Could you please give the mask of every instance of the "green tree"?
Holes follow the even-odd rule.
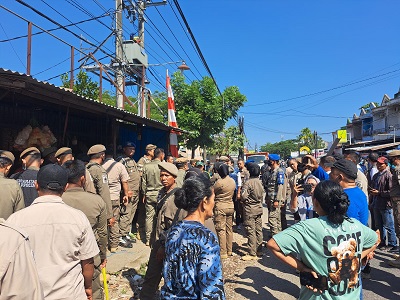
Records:
[[[227,87],[223,92],[223,97],[220,96],[216,87],[212,79],[208,77],[204,77],[199,81],[192,81],[191,84],[186,84],[183,75],[177,71],[173,76],[171,82],[174,92],[176,107],[177,110],[176,115],[179,127],[189,132],[182,135],[183,139],[186,140],[186,144],[189,149],[195,149],[199,146],[203,148],[208,147],[213,145],[213,136],[221,132],[229,119],[237,116],[237,111],[247,100],[245,96],[240,93],[239,89],[235,86]],[[195,155],[193,150],[192,155]]]
[[[317,144],[317,149],[324,148],[325,144],[321,137],[317,135],[316,137],[317,139],[316,143],[315,141],[315,137],[313,132],[312,132],[308,127],[304,128],[300,131],[300,135],[297,138],[297,140],[299,145],[298,149],[299,148],[303,146],[306,146],[311,149],[314,149]]]
[[[226,128],[220,133],[214,136],[213,141],[214,139],[213,145],[207,149],[210,154],[216,155],[220,156],[229,154],[238,153],[239,149],[244,147],[245,140],[244,135],[240,133],[238,126],[231,126]]]
[[[78,74],[76,76],[74,83],[73,90],[76,94],[92,99],[98,99],[99,91],[98,83],[93,81],[92,80],[87,74],[87,73],[81,70],[80,70]],[[62,85],[63,87],[68,88],[70,87],[69,77],[68,73],[64,73],[66,74],[61,75]]]
[[[290,156],[292,150],[293,151],[298,151],[299,145],[298,146],[298,141],[295,139],[289,139],[291,140],[286,140],[275,143],[268,143],[260,147],[260,150],[263,152],[276,153],[280,155],[283,158]]]

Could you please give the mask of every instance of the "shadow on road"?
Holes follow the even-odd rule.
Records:
[[[371,291],[376,294],[386,299],[398,299],[400,290],[399,278],[396,273],[398,269],[388,267],[387,260],[392,256],[389,254],[376,252],[374,259],[381,260],[379,266],[386,269],[384,270],[379,269],[375,268],[372,268],[371,273],[371,279],[362,281],[363,286],[363,290]]]

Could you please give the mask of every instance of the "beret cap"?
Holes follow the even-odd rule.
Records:
[[[177,177],[178,173],[178,169],[177,168],[174,164],[166,162],[160,162],[158,165],[160,169],[164,170],[171,174],[172,176]]]
[[[280,160],[280,155],[278,154],[269,154],[269,160],[278,161]]]
[[[0,157],[3,157],[8,159],[12,161],[13,164],[15,160],[15,156],[9,151],[4,150],[0,150]]]
[[[94,146],[90,147],[87,153],[87,155],[90,155],[99,153],[104,152],[106,151],[106,147],[105,146],[101,144],[96,144],[98,145],[92,145]]]
[[[38,148],[34,147],[30,147],[26,149],[20,154],[20,158],[23,158],[28,155],[38,153],[40,154],[40,152]]]
[[[72,149],[67,147],[63,147],[59,149],[58,149],[55,154],[54,156],[57,158],[58,157],[62,155],[68,154],[72,154]]]
[[[136,144],[130,141],[127,141],[124,145],[123,147],[125,148],[126,147],[132,147],[136,148]]]

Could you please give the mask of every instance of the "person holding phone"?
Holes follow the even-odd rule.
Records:
[[[312,196],[315,188],[320,181],[319,179],[312,175],[310,175],[307,179],[305,184],[299,185],[294,186],[294,194],[290,203],[290,208],[291,212],[295,214],[297,212],[300,218],[301,219],[296,221],[304,220],[314,218],[316,214],[313,208]]]
[[[320,217],[299,222],[278,234],[268,241],[267,246],[279,259],[301,272],[302,282],[299,299],[359,299],[361,292],[359,275],[361,260],[365,257],[372,258],[372,253],[380,242],[379,234],[375,232],[355,219],[347,217],[349,202],[348,196],[340,185],[332,181],[322,181],[315,188],[313,198],[313,207]]]

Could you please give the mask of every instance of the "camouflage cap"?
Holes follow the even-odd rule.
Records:
[[[105,146],[101,144],[96,144],[98,145],[92,145],[94,146],[90,147],[87,153],[87,155],[91,155],[99,153],[104,152],[106,151],[106,147]]]
[[[152,144],[148,144],[145,149],[146,150],[152,150],[157,148],[157,146]]]
[[[219,159],[219,161],[224,162],[230,161],[229,157],[225,156],[220,156]]]
[[[188,158],[184,157],[180,157],[176,159],[175,162],[176,163],[185,163],[186,161],[186,163],[190,160]]]
[[[4,150],[0,150],[0,157],[3,157],[8,159],[12,161],[13,164],[15,160],[15,156],[9,151]]]
[[[20,154],[20,158],[24,158],[25,156],[33,154],[38,153],[40,154],[40,150],[38,148],[34,147],[30,147],[26,149]]]

